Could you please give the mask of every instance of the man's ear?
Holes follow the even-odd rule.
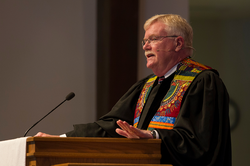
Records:
[[[184,48],[184,41],[183,37],[179,36],[175,39],[176,43],[176,46],[175,51],[177,52]]]

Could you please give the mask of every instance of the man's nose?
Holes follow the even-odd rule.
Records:
[[[149,42],[147,41],[146,41],[143,47],[143,50],[147,50],[151,49],[151,46]]]

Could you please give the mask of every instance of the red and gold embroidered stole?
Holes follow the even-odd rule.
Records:
[[[195,61],[189,58],[187,58],[180,62],[175,73],[176,73],[173,80],[172,80],[170,88],[165,96],[162,101],[156,113],[150,122],[148,128],[148,130],[152,130],[156,128],[159,129],[172,129],[176,120],[177,116],[178,116],[181,104],[184,94],[193,80],[197,74],[204,70],[208,69],[212,69],[210,67],[206,66]],[[141,113],[149,95],[154,83],[157,78],[158,77],[154,75],[147,81],[142,90],[138,100],[137,103],[134,116],[134,127],[137,127],[140,117]]]

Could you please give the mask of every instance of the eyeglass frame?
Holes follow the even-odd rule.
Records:
[[[164,39],[164,38],[171,37],[179,37],[175,35],[172,36],[155,36],[154,35],[155,39],[149,39],[151,38],[147,39],[143,39],[142,42],[142,48],[148,41],[148,45],[149,44],[152,42],[160,41]]]

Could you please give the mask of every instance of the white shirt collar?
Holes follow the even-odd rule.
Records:
[[[177,64],[170,69],[164,76],[166,78],[167,78],[177,70],[177,67],[179,63]]]

